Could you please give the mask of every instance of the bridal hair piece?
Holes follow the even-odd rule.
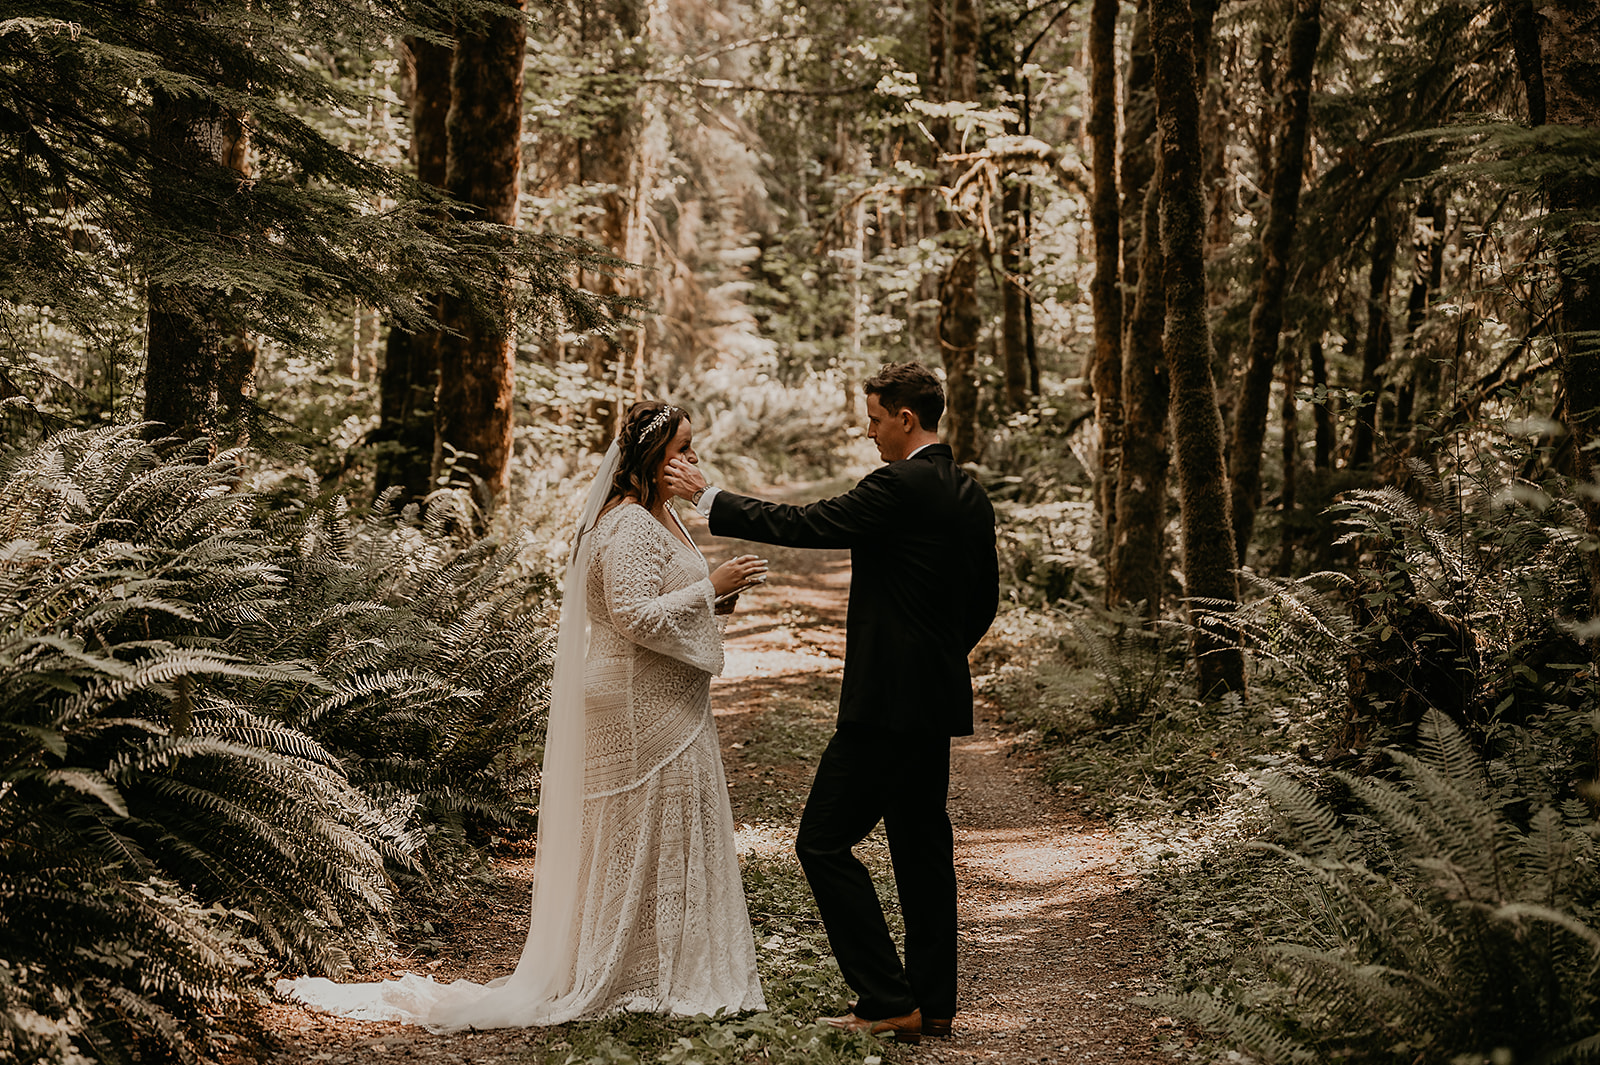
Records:
[[[640,430],[635,441],[635,446],[641,445],[644,441],[650,437],[680,409],[675,406],[669,404],[662,407],[658,413]]]
[[[661,464],[679,429],[687,419],[687,413],[682,407],[655,401],[643,401],[630,406],[623,418],[617,438],[621,451],[618,467],[611,486],[611,496],[633,497],[648,509],[654,508],[661,500],[661,490],[658,479]]]
[[[589,625],[586,585],[595,539],[582,534],[593,528],[608,497],[620,462],[620,444],[614,439],[588,489],[564,580],[539,798],[537,840],[529,932],[514,974],[483,985],[462,979],[446,985],[414,974],[376,983],[338,984],[318,976],[278,982],[278,991],[314,1006],[350,1017],[420,1024],[435,1032],[475,1028],[561,1024],[582,1014],[590,989],[572,986],[578,949],[577,916],[581,878],[585,707],[584,674]]]

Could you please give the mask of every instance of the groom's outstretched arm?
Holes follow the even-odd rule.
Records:
[[[869,474],[854,489],[842,495],[801,506],[766,501],[721,490],[712,501],[708,524],[714,535],[800,548],[848,548],[863,540],[880,537],[892,529],[901,510],[896,501],[896,479],[886,467]]]

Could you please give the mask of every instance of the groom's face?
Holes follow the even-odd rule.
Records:
[[[912,414],[904,409],[890,413],[881,403],[878,394],[867,393],[866,399],[868,422],[868,435],[875,443],[884,462],[894,462],[905,458],[909,450],[909,441],[912,429]]]

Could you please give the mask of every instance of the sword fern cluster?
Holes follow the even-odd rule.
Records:
[[[334,973],[384,939],[394,868],[426,864],[432,840],[459,838],[473,818],[509,821],[522,815],[543,714],[547,659],[541,582],[518,571],[512,551],[452,541],[447,498],[427,518],[351,520],[338,501],[273,518],[241,487],[239,456],[177,441],[144,442],[132,428],[60,434],[0,470],[0,1059],[63,1061],[203,1057],[208,1026],[270,964]]]
[[[1575,1062],[1600,1060],[1600,829],[1587,805],[1576,799],[1529,809],[1507,800],[1506,768],[1483,760],[1462,731],[1437,710],[1425,715],[1418,752],[1390,751],[1391,776],[1334,775],[1348,799],[1342,804],[1286,775],[1264,777],[1261,785],[1282,826],[1276,842],[1259,844],[1293,865],[1310,919],[1301,933],[1234,962],[1262,977],[1213,991],[1154,998],[1151,1005],[1198,1021],[1264,1062]]]

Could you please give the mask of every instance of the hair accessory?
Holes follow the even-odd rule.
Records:
[[[642,445],[644,441],[673,416],[677,409],[674,405],[666,405],[640,430],[636,443]]]

